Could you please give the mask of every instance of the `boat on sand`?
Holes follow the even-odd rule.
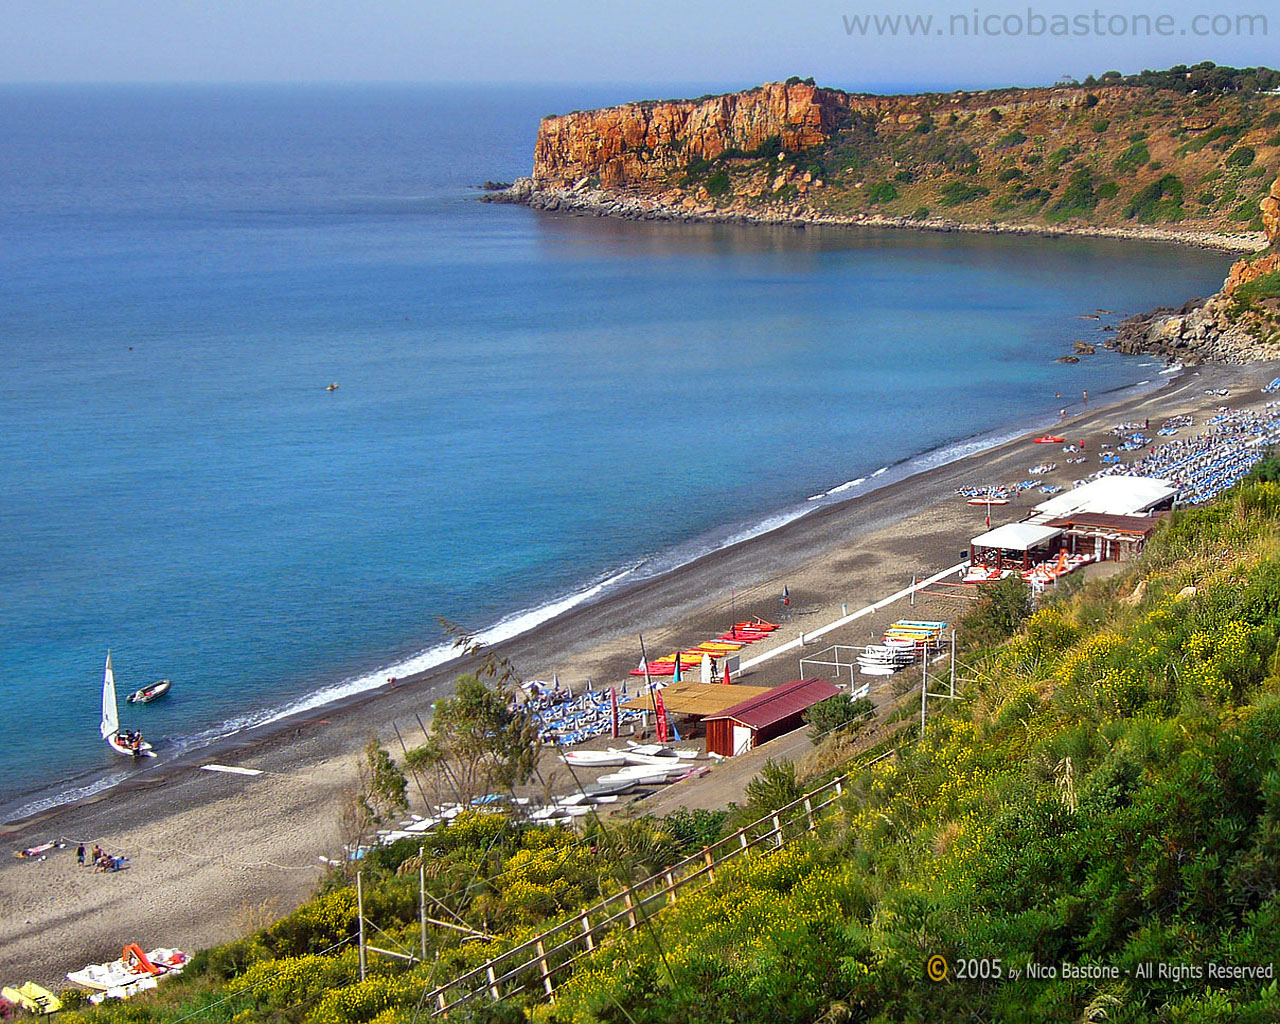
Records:
[[[34,982],[28,982],[20,986],[6,986],[0,990],[1,997],[33,1014],[47,1015],[61,1010],[63,1005],[61,1000],[51,992]]]
[[[155,757],[151,744],[144,740],[139,732],[128,730],[122,731],[120,726],[112,665],[110,652],[108,652],[105,667],[102,697],[102,715],[99,733],[112,749],[122,755],[136,757]]]
[[[159,979],[181,973],[188,957],[180,949],[158,948],[145,953],[137,943],[123,946],[122,956],[117,960],[103,964],[91,964],[80,970],[67,973],[66,978],[76,984],[103,993],[102,997],[125,999],[156,986]]]

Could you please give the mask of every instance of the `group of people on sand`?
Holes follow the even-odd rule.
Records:
[[[130,858],[122,856],[114,856],[107,853],[98,845],[94,845],[91,854],[87,853],[85,844],[81,843],[77,849],[77,861],[80,866],[91,865],[96,872],[120,871]]]

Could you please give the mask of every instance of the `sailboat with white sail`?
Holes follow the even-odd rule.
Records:
[[[120,728],[114,678],[110,652],[107,653],[102,696],[102,716],[100,728],[101,736],[113,750],[123,755],[135,757],[156,757],[151,745],[143,739],[140,732],[129,730],[122,732]]]

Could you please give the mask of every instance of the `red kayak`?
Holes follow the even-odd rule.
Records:
[[[1045,436],[1034,439],[1033,443],[1042,444],[1056,444],[1065,443],[1065,438],[1057,436]]]

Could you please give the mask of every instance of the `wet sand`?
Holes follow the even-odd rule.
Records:
[[[124,942],[194,949],[221,942],[290,910],[312,892],[324,868],[319,858],[341,856],[341,803],[354,784],[357,753],[374,731],[398,755],[397,729],[409,747],[422,739],[417,719],[468,665],[457,661],[380,690],[207,748],[191,759],[147,765],[123,785],[77,805],[67,805],[0,828],[10,852],[61,837],[72,843],[41,861],[0,860],[0,980],[61,985],[65,971],[116,957]],[[564,683],[620,684],[640,657],[636,634],[642,631],[652,656],[707,639],[750,614],[779,622],[782,586],[789,587],[792,603],[782,627],[769,641],[747,648],[750,658],[840,617],[843,604],[854,611],[959,560],[969,538],[984,529],[985,508],[970,506],[953,494],[956,486],[1020,482],[1048,453],[1023,438],[812,513],[788,525],[582,607],[496,648],[526,678],[549,678],[555,671]],[[1116,422],[1197,413],[1223,405],[1261,405],[1258,387],[1277,374],[1275,366],[1194,368],[1152,392],[1041,424],[1073,440],[1086,438],[1091,457],[1086,465],[1068,466],[1055,448],[1059,469],[1042,480],[1063,484],[1097,469],[1097,445]],[[805,650],[807,656],[833,643],[865,643],[888,620],[908,611],[905,601],[826,636]],[[95,843],[132,858],[129,870],[106,875],[75,867],[75,842]],[[791,652],[766,661],[742,682],[770,686],[799,677],[799,659]],[[966,610],[963,601],[927,595],[919,599],[911,615],[955,621]],[[992,525],[1019,519],[1044,496],[1037,490],[992,511]],[[211,761],[260,769],[255,777],[209,773],[196,767]],[[546,757],[547,781],[568,790],[572,781]],[[1205,396],[1209,387],[1231,389],[1229,399]]]

